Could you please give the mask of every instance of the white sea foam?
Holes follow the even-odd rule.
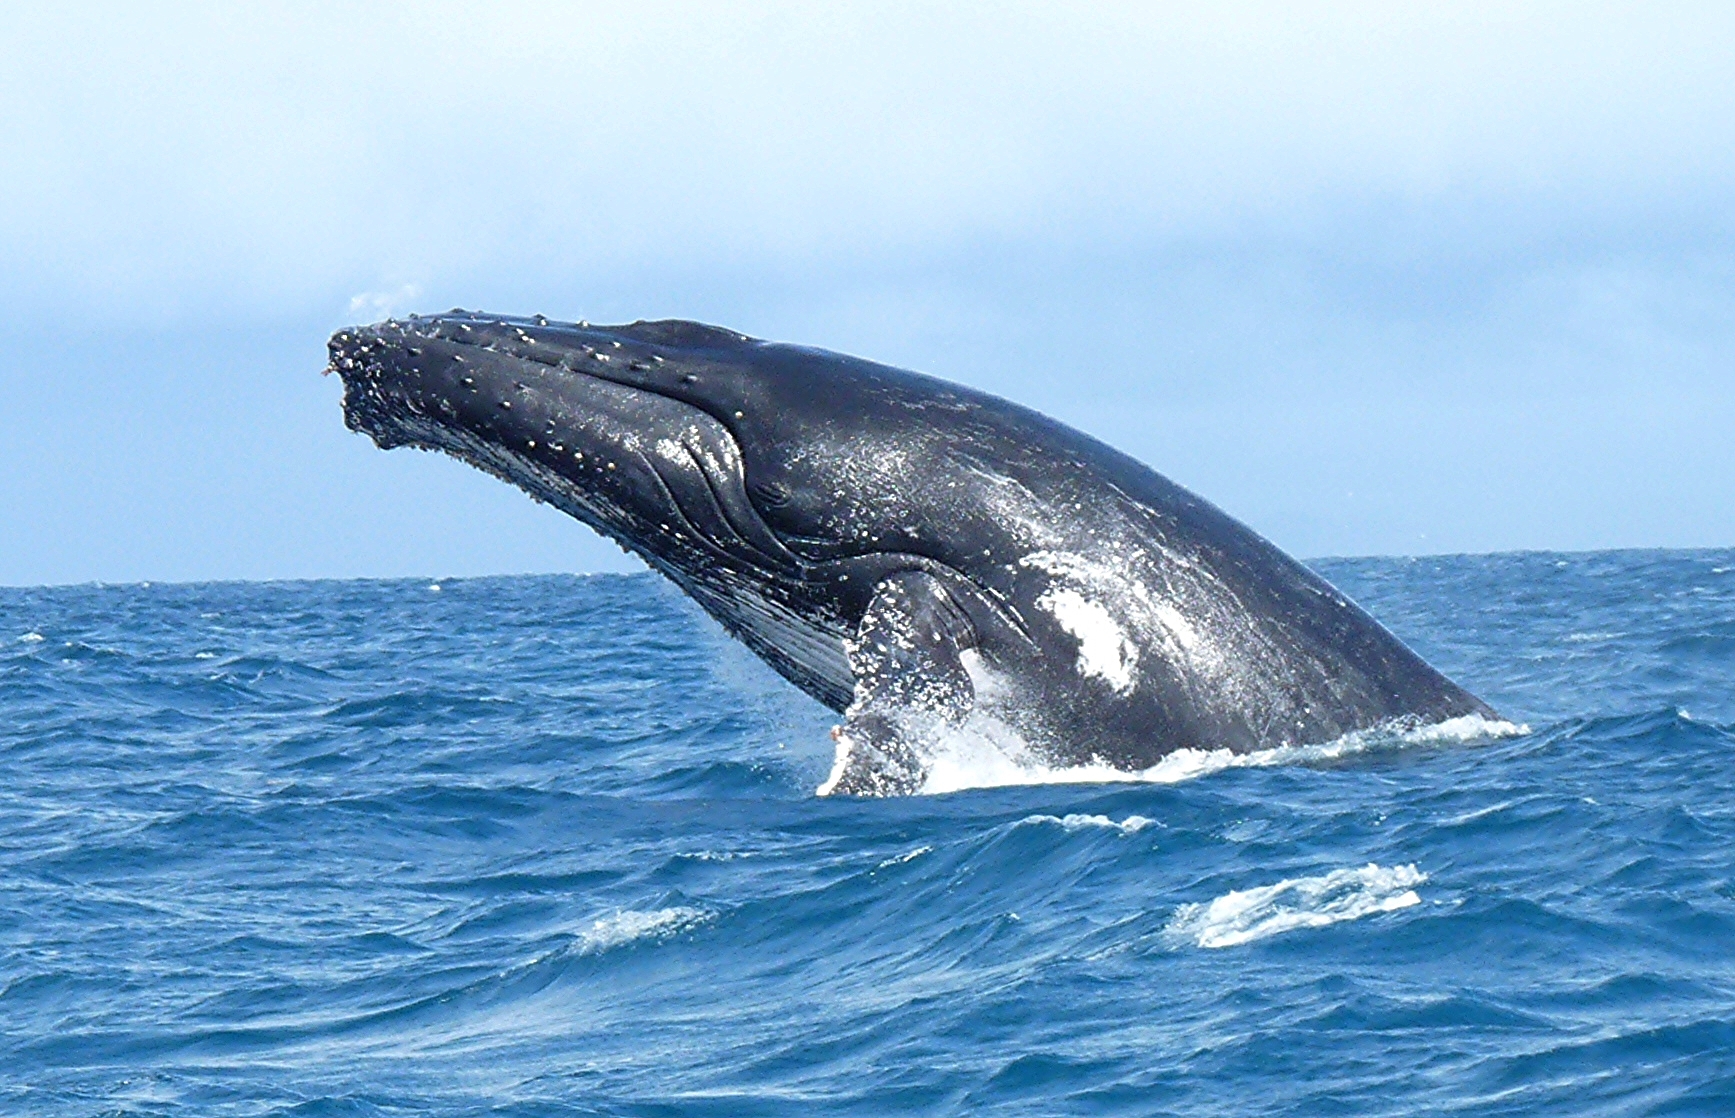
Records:
[[[1496,739],[1529,733],[1529,726],[1469,714],[1430,725],[1404,729],[1379,729],[1360,731],[1317,745],[1285,746],[1245,753],[1220,750],[1180,749],[1145,770],[1127,771],[1099,762],[1059,767],[1047,765],[1009,728],[986,717],[974,717],[962,729],[946,736],[932,757],[921,793],[938,794],[974,788],[1037,784],[1135,782],[1170,784],[1234,768],[1321,763],[1368,751]]]
[[[1271,885],[1230,892],[1207,903],[1181,905],[1164,931],[1170,938],[1205,948],[1223,948],[1244,944],[1297,929],[1314,928],[1418,905],[1421,899],[1414,889],[1428,878],[1412,864],[1387,868],[1371,863],[1363,867],[1339,869],[1320,876],[1289,879]]]
[[[1130,815],[1120,823],[1105,815],[1073,813],[1062,816],[1040,814],[1028,816],[1020,820],[1020,824],[1027,825],[1038,824],[1057,825],[1068,831],[1076,831],[1091,828],[1100,828],[1117,830],[1124,834],[1133,834],[1153,824],[1155,820],[1139,815]]]
[[[19,636],[18,641],[24,643],[39,643],[44,641],[45,637],[38,632],[32,631]]]
[[[581,954],[599,953],[639,940],[662,940],[697,927],[711,920],[714,914],[703,909],[683,906],[647,911],[624,910],[595,920],[589,928],[579,934],[576,949]]]

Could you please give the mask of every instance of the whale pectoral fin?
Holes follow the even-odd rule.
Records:
[[[855,682],[853,701],[845,713],[845,723],[832,732],[839,746],[833,771],[819,794],[892,795],[913,793],[920,787],[932,749],[942,735],[968,718],[975,692],[961,654],[975,644],[973,628],[941,582],[923,571],[905,571],[882,579],[847,650]]]

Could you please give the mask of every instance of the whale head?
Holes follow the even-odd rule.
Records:
[[[933,410],[968,408],[971,401],[942,382],[841,355],[756,340],[734,332],[678,320],[597,326],[454,311],[341,330],[329,340],[330,368],[343,378],[346,424],[386,448],[408,446],[445,452],[502,478],[592,526],[669,577],[787,677],[836,709],[848,704],[852,683],[845,647],[881,568],[936,561],[922,555],[939,533],[907,507],[926,444],[937,436]]]

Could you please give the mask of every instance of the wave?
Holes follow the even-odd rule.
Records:
[[[1070,832],[1091,828],[1099,828],[1117,830],[1123,834],[1132,834],[1152,825],[1156,821],[1140,815],[1130,815],[1120,823],[1105,815],[1070,813],[1064,816],[1041,814],[1028,816],[1019,821],[1021,825],[1044,824],[1057,825]]]
[[[647,911],[624,910],[596,919],[589,928],[579,934],[573,948],[577,954],[597,954],[641,940],[661,941],[703,925],[714,918],[714,912],[684,905]]]
[[[933,851],[933,847],[929,845],[922,845],[903,854],[884,859],[878,863],[876,869],[884,869],[897,865],[906,864]]]
[[[1244,753],[1184,748],[1170,753],[1155,765],[1142,770],[1123,770],[1101,762],[1056,767],[1040,761],[1034,751],[1005,726],[975,719],[940,742],[919,793],[940,794],[968,789],[1020,785],[1130,782],[1169,784],[1190,780],[1228,769],[1328,762],[1364,752],[1420,746],[1467,743],[1530,734],[1530,726],[1467,715],[1428,725],[1407,727],[1389,726],[1353,732],[1327,743],[1278,747]]]
[[[1245,944],[1293,930],[1319,927],[1410,907],[1422,901],[1414,889],[1429,879],[1412,864],[1387,868],[1371,863],[1363,867],[1334,870],[1322,876],[1287,879],[1272,885],[1233,891],[1206,903],[1182,905],[1164,930],[1168,937],[1204,948],[1223,948]]]

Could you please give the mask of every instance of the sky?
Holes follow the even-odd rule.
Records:
[[[348,324],[452,306],[602,322],[681,316],[914,368],[1030,404],[1126,450],[1301,556],[1735,544],[1735,7],[1722,4],[899,4],[43,4],[0,23],[0,584],[635,570],[636,562],[574,522],[456,461],[406,450],[384,453],[343,427],[337,378],[320,378],[327,335]]]

